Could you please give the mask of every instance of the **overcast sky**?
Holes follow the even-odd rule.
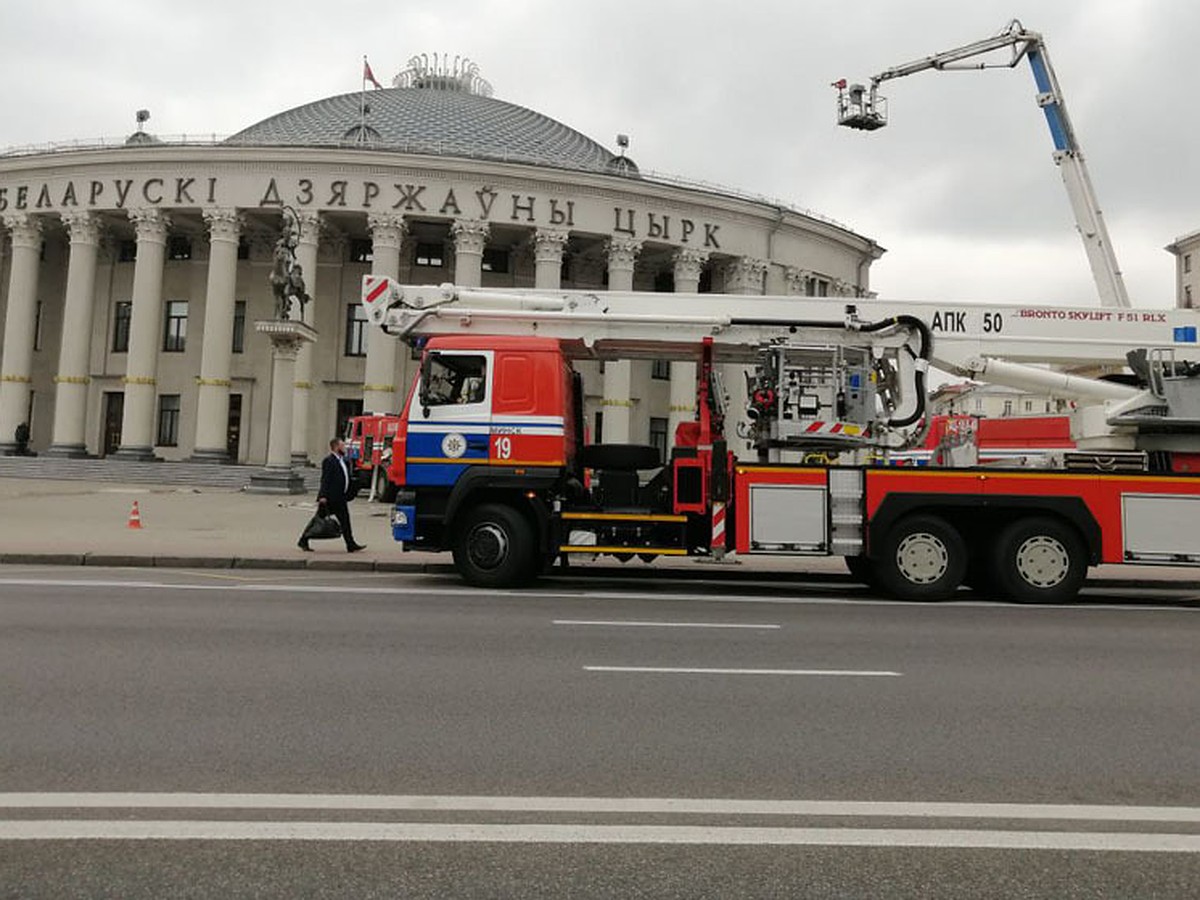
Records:
[[[612,0],[586,4],[557,0],[441,0],[437,2],[210,0],[200,3],[0,0],[0,78],[5,86],[0,147],[129,133],[138,107],[151,109],[150,131],[230,134],[277,111],[359,88],[363,53],[386,85],[413,53],[447,52],[475,59],[499,98],[542,111],[614,149],[617,132],[631,135],[630,155],[641,167],[776,197],[835,219],[889,249],[872,270],[872,285],[883,296],[937,300],[978,299],[1094,304],[1095,293],[1027,67],[976,72],[926,72],[889,82],[890,125],[870,135],[835,126],[833,80],[862,80],[890,66],[993,35],[1015,16],[1045,36],[1135,307],[1173,305],[1174,259],[1161,248],[1177,236],[1200,228],[1196,49],[1200,36],[1200,4],[1173,0],[1048,0],[1024,4],[991,0],[740,0]]]

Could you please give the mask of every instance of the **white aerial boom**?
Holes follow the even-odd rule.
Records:
[[[1024,58],[1029,62],[1037,88],[1037,103],[1043,110],[1055,147],[1053,158],[1061,173],[1079,233],[1082,239],[1102,306],[1128,308],[1130,303],[1123,279],[1082,153],[1068,114],[1060,86],[1041,35],[1023,28],[1019,21],[1013,20],[1005,30],[995,36],[890,68],[872,77],[869,88],[859,84],[847,84],[844,79],[834,83],[838,90],[838,124],[861,130],[873,131],[887,124],[886,100],[876,92],[881,82],[932,69],[941,71],[1015,67]],[[1012,51],[1008,59],[998,62],[976,61],[980,57],[1005,49]]]
[[[1143,310],[962,303],[929,303],[867,299],[841,302],[827,298],[602,291],[548,291],[400,285],[385,277],[365,276],[363,298],[368,320],[396,337],[412,341],[444,334],[466,334],[557,338],[569,354],[579,358],[696,360],[707,340],[715,363],[759,364],[764,347],[784,346],[868,352],[890,425],[905,427],[924,414],[927,366],[984,381],[1107,407],[1101,426],[1137,428],[1140,432],[1173,432],[1175,444],[1182,429],[1193,433],[1200,424],[1200,403],[1193,411],[1191,395],[1200,395],[1200,380],[1174,353],[1190,349],[1200,356],[1200,316],[1193,310]],[[1156,348],[1141,360],[1140,385],[1068,375],[1045,366],[1123,368],[1134,348]]]

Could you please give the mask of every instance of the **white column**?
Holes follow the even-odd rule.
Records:
[[[535,289],[557,289],[561,287],[561,277],[563,256],[570,234],[563,229],[539,228],[534,235],[535,275]]]
[[[396,378],[397,351],[400,342],[377,327],[367,326],[367,352],[363,388],[364,412],[399,412],[400,400],[397,395]],[[368,216],[368,224],[372,234],[373,248],[372,275],[398,278],[400,263],[400,252],[405,231],[405,224],[402,216],[390,214],[373,214]]]
[[[87,455],[85,433],[95,284],[101,220],[93,213],[81,211],[62,214],[62,220],[69,232],[70,252],[65,293],[63,326],[58,369],[56,377],[54,428],[49,455],[74,457]]]
[[[628,360],[607,360],[604,365],[603,396],[603,443],[630,443],[632,436],[632,417],[634,402],[632,396],[632,363]],[[632,291],[635,262],[642,243],[634,239],[615,237],[609,240],[606,249],[608,262],[609,290]]]
[[[291,466],[291,447],[293,403],[296,358],[301,344],[314,340],[316,333],[302,322],[294,320],[267,320],[257,322],[255,326],[257,333],[266,335],[271,342],[272,368],[270,420],[268,431],[266,468],[252,475],[247,490],[258,493],[283,493],[294,494],[304,492],[304,480]]]
[[[740,457],[747,454],[746,442],[735,437],[743,427],[748,427],[749,421],[746,415],[746,377],[749,367],[737,365],[723,365],[722,370],[725,387],[730,399],[725,430],[729,447]],[[730,262],[725,271],[725,291],[734,294],[762,294],[768,263],[764,260],[747,257],[739,257]]]
[[[32,356],[35,337],[38,278],[41,249],[41,221],[32,216],[20,213],[4,216],[4,223],[11,232],[12,254],[0,371],[0,452],[11,450],[16,446],[14,435],[18,426],[26,421],[32,381]]]
[[[209,208],[201,212],[209,228],[210,248],[207,276],[202,350],[200,367],[194,458],[212,461],[227,461],[229,398],[231,383],[232,346],[236,295],[237,252],[242,219],[235,209]]]
[[[306,465],[310,462],[309,457],[308,435],[312,395],[314,344],[305,341],[300,347],[295,366],[291,451],[293,465]],[[301,321],[310,326],[314,324],[316,297],[317,264],[320,224],[319,214],[313,210],[298,213],[299,236],[296,251],[296,263],[304,280],[305,288],[311,299],[305,306]],[[293,309],[293,317],[300,318],[300,309]]]
[[[693,421],[695,417],[696,383],[696,364],[689,362],[672,361],[670,365],[670,394],[668,414],[668,443],[672,445],[677,427],[682,422]],[[698,293],[701,271],[709,257],[708,251],[685,248],[680,248],[674,255],[674,290],[678,293]]]
[[[458,286],[479,287],[482,279],[482,257],[489,235],[489,226],[486,221],[466,219],[458,219],[451,225],[451,233],[455,242],[455,266],[454,281]]]
[[[126,373],[123,380],[125,386],[121,444],[115,456],[122,458],[145,459],[153,458],[156,388],[156,370],[162,325],[162,282],[166,240],[170,222],[169,217],[157,209],[132,209],[127,212],[136,229],[137,247],[133,282],[129,345]]]

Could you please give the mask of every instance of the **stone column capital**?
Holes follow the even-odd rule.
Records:
[[[368,226],[371,233],[373,244],[376,249],[389,248],[399,251],[407,230],[407,226],[404,220],[403,216],[389,213],[372,213],[367,216]]]
[[[319,246],[319,241],[322,222],[319,212],[312,210],[303,210],[296,214],[298,232],[297,239],[299,245]]]
[[[490,225],[485,221],[474,219],[456,219],[451,226],[451,233],[454,239],[456,254],[482,254],[490,233]]]
[[[233,243],[238,242],[245,219],[234,208],[205,208],[201,214],[208,225],[210,241],[223,241]]]
[[[3,216],[4,225],[9,229],[13,248],[36,248],[40,249],[42,236],[42,223],[40,218],[26,213],[10,213]]]
[[[680,248],[673,253],[674,277],[676,281],[694,281],[699,279],[703,267],[707,262],[710,255],[709,251],[690,248]]]
[[[569,232],[563,229],[547,228],[540,228],[535,231],[533,241],[535,262],[561,264],[562,256],[569,239]]]
[[[607,257],[609,270],[623,270],[632,271],[642,246],[642,242],[636,239],[617,236],[609,238],[605,246],[605,252]]]
[[[784,271],[784,275],[786,290],[788,294],[799,295],[803,295],[806,291],[807,280],[813,275],[812,271],[804,268],[793,266],[787,266]]]
[[[99,246],[101,240],[102,224],[100,217],[94,213],[87,211],[71,211],[62,214],[61,219],[69,234],[69,240],[72,245],[78,244]]]
[[[135,208],[127,210],[128,217],[134,224],[138,242],[149,242],[165,244],[167,235],[171,222],[169,216],[157,208]]]
[[[731,293],[761,293],[763,288],[763,281],[768,265],[768,261],[751,257],[742,256],[734,259],[729,263],[726,269],[726,292]]]
[[[834,278],[830,285],[830,291],[831,295],[841,297],[850,297],[855,295],[855,287],[851,283],[839,278]]]

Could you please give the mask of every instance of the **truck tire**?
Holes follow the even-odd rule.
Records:
[[[1084,542],[1076,530],[1068,524],[1050,517],[1032,517],[1015,521],[1002,531],[994,552],[994,565],[997,587],[1004,598],[1021,603],[1069,603],[1074,601],[1087,574],[1088,562]]]
[[[899,599],[913,601],[938,601],[950,599],[964,579],[968,557],[965,541],[955,528],[938,516],[919,514],[906,517],[894,525],[884,538],[882,550],[875,568],[880,586]]]
[[[466,512],[454,542],[453,557],[457,569],[467,583],[481,587],[510,587],[526,583],[536,577],[539,559],[533,528],[527,519],[511,506],[494,503],[484,503]]]

